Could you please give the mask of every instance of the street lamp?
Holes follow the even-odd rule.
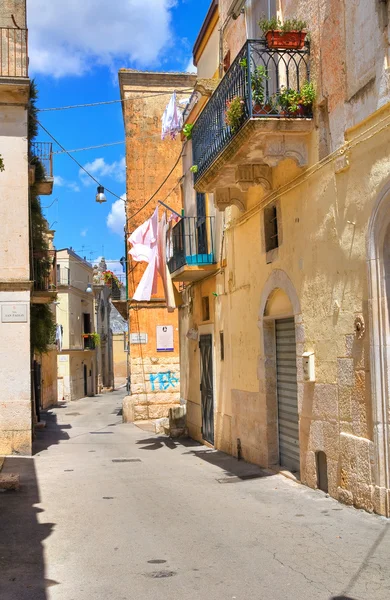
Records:
[[[89,282],[88,284],[85,291],[88,293],[92,293],[93,291],[92,285]]]
[[[104,193],[104,187],[99,185],[97,188],[96,201],[98,203],[103,203],[107,201],[106,197]]]

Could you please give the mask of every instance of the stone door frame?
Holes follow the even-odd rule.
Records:
[[[390,482],[389,463],[389,421],[388,417],[390,408],[389,396],[390,386],[389,374],[390,370],[390,322],[388,310],[389,299],[386,289],[384,263],[384,243],[386,234],[390,225],[390,182],[388,182],[380,192],[373,210],[368,229],[367,246],[367,257],[369,296],[368,309],[369,317],[371,385],[374,437],[375,459],[375,483],[378,487],[389,489]]]
[[[275,319],[294,317],[296,336],[296,351],[298,382],[298,391],[297,396],[299,417],[301,412],[303,388],[300,384],[300,369],[304,338],[300,301],[293,285],[287,274],[282,269],[274,269],[265,283],[261,297],[258,320],[261,338],[261,345],[263,353],[258,362],[258,377],[261,391],[265,398],[265,407],[267,418],[267,434],[268,466],[274,466],[279,465],[278,414],[276,376],[276,348]],[[266,317],[265,313],[268,301],[277,289],[283,291],[289,299],[292,307],[292,313]],[[301,452],[301,473],[304,458]]]

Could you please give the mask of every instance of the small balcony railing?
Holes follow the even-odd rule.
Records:
[[[193,175],[196,182],[249,119],[290,118],[298,119],[312,117],[311,106],[300,106],[293,112],[286,107],[284,91],[289,90],[299,92],[304,84],[310,80],[309,45],[300,50],[272,49],[268,48],[265,40],[248,40],[237,56],[218,86],[192,129],[193,162],[197,167],[197,172]],[[241,107],[238,107],[238,115],[233,126],[228,124],[229,118],[227,114],[228,104],[235,98],[239,98]]]
[[[34,291],[41,292],[55,291],[57,286],[56,277],[57,277],[56,260],[56,250],[42,250],[33,252],[33,272],[32,274]]]
[[[33,164],[39,161],[43,168],[45,174],[45,178],[53,178],[53,163],[52,142],[32,142],[30,152],[30,163]]]
[[[83,334],[83,346],[84,350],[93,350],[97,347],[96,346],[95,340],[92,334]]]
[[[167,239],[168,267],[171,274],[186,265],[193,266],[210,265],[215,263],[215,217],[183,217],[173,228]]]
[[[28,78],[28,33],[27,29],[0,27],[0,77],[19,77]]]

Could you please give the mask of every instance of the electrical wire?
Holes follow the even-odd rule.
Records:
[[[174,91],[170,90],[171,91],[158,92],[154,94],[150,95],[135,96],[128,98],[90,103],[71,105],[60,107],[56,107],[42,108],[36,110],[39,112],[44,112],[66,110],[73,109],[106,105],[114,104],[119,103],[123,103],[129,101],[147,98],[151,98],[163,95],[172,95]],[[192,92],[193,88],[174,90],[179,94]]]
[[[67,151],[64,147],[42,124],[37,118],[36,121],[37,123],[54,142],[77,164],[79,168],[85,172],[92,180],[96,182],[98,186],[102,185],[90,172]],[[119,196],[111,190],[104,186],[106,191],[118,199],[124,201],[124,199]]]
[[[338,148],[322,159],[310,167],[291,181],[276,190],[269,193],[243,215],[231,221],[225,229],[231,229],[245,223],[256,214],[273,202],[277,198],[289,192],[307,181],[318,171],[332,162],[337,156],[341,156],[362,143],[369,140],[390,127],[390,114],[367,129],[358,134],[350,141],[345,142],[343,146]],[[384,123],[387,123],[378,129],[377,128]]]
[[[102,144],[93,146],[86,147],[73,149],[65,151],[64,150],[54,151],[51,153],[54,155],[58,155],[66,153],[73,153],[77,152],[90,150],[97,149],[114,146],[116,145],[120,145],[125,143],[125,139],[121,141],[115,142]]]
[[[185,147],[187,142],[184,142],[183,147],[175,163],[163,181],[152,195],[136,212],[129,216],[126,220],[126,227],[130,220],[140,213],[155,197],[167,181],[177,166],[179,162],[183,155]],[[37,118],[36,121],[37,123],[54,142],[86,173],[92,180],[96,182],[98,186],[102,185],[82,164],[69,153],[64,147],[42,124]],[[106,191],[118,199],[126,203],[125,199],[119,196],[107,187],[103,186]],[[168,195],[164,200],[170,195]]]
[[[166,177],[165,177],[163,181],[157,189],[152,195],[136,212],[129,216],[126,220],[126,225],[133,218],[141,212],[155,197],[167,181],[177,166],[181,158],[182,158],[184,149],[186,145],[186,142],[185,142],[181,151],[175,163]],[[177,183],[175,187],[178,185]]]

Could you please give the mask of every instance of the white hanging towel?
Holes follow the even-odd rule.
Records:
[[[133,246],[129,252],[134,260],[148,262],[148,265],[140,281],[134,294],[133,299],[137,301],[149,301],[152,294],[157,292],[157,240],[158,218],[158,208],[156,208],[151,218],[136,229],[129,237],[129,241]]]
[[[169,135],[171,139],[175,139],[177,134],[181,131],[183,125],[182,114],[177,105],[176,92],[174,92],[171,97],[162,117],[162,133],[161,137],[163,141]]]
[[[176,308],[175,291],[170,275],[166,260],[166,219],[164,214],[162,220],[158,224],[158,207],[150,218],[133,232],[129,238],[132,247],[129,253],[135,261],[143,261],[149,263],[141,279],[132,298],[137,301],[150,301],[151,295],[157,293],[157,274],[159,274],[162,280],[165,298],[167,303],[168,312],[172,312]]]

